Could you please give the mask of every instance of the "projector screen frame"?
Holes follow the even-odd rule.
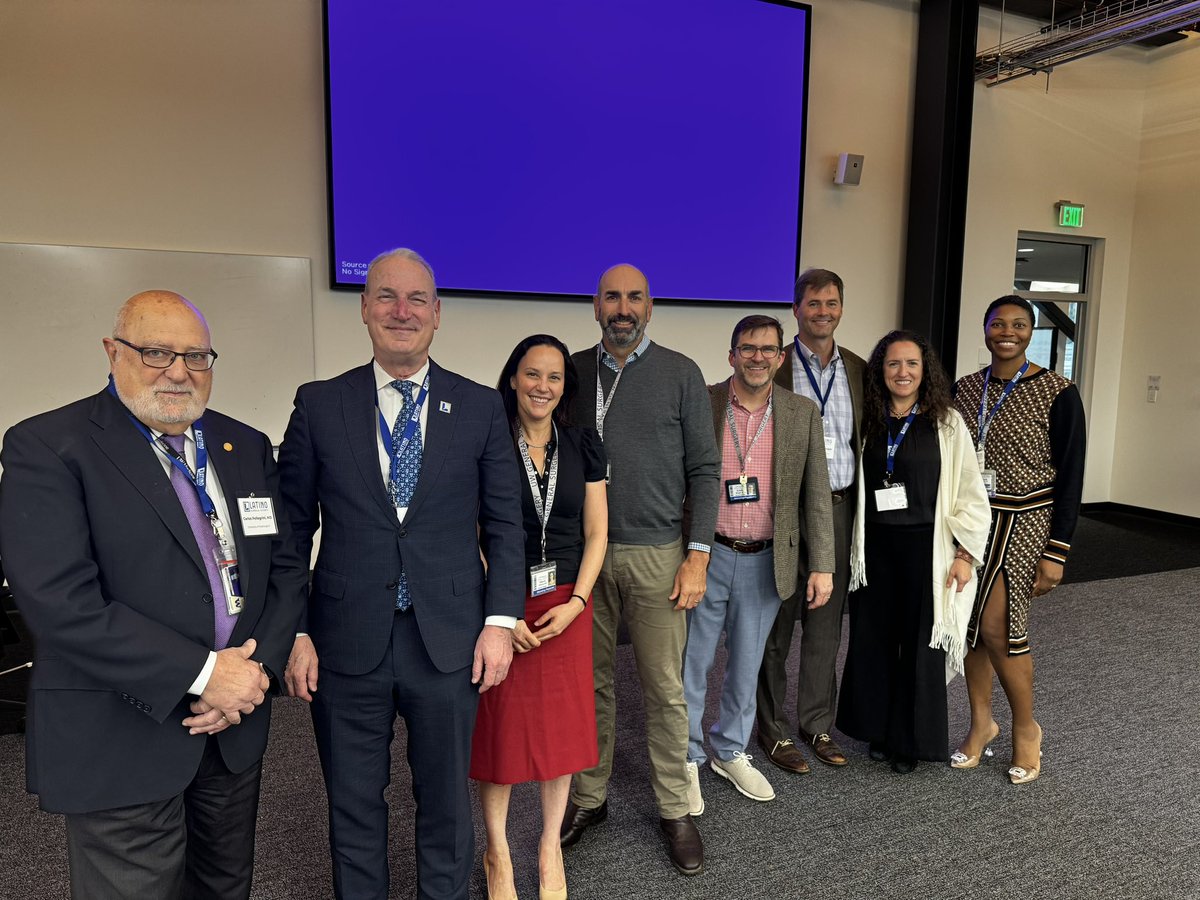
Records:
[[[362,294],[363,283],[339,280],[339,264],[336,249],[335,216],[334,151],[330,38],[330,0],[322,0],[322,12],[324,96],[324,131],[325,145],[327,236],[329,289],[336,292]],[[810,85],[810,65],[813,25],[813,10],[810,3],[793,0],[743,0],[748,3],[759,3],[796,10],[805,16],[802,70],[803,88],[800,106],[799,172],[796,193],[796,239],[792,272],[793,278],[798,277],[802,252],[805,188],[808,142],[808,116]],[[592,300],[593,294],[587,293],[478,289],[445,286],[438,284],[438,295],[501,300]],[[741,308],[756,306],[775,307],[792,305],[792,299],[734,299],[658,296],[653,300],[679,306]],[[637,260],[613,260],[613,264],[631,262],[636,265]],[[647,279],[653,283],[654,271],[647,271]],[[436,259],[429,262],[437,272]],[[597,272],[583,277],[599,277]]]

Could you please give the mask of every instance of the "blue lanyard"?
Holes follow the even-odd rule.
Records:
[[[887,439],[886,472],[885,484],[890,486],[894,471],[896,454],[919,410],[919,405],[914,404],[894,441],[891,434],[885,414],[885,432]]]
[[[422,408],[428,393],[429,381],[429,374],[427,373],[419,392],[413,409],[402,433],[399,447],[393,447],[391,430],[379,408],[378,395],[378,390],[375,391],[375,402],[379,423],[380,433],[383,445],[388,452],[390,461],[389,478],[394,481],[398,476],[399,461],[406,451],[419,425]]]
[[[211,520],[217,516],[215,505],[206,491],[207,452],[201,420],[197,419],[192,425],[196,448],[196,468],[194,473],[187,464],[186,460],[160,438],[155,438],[152,432],[126,408],[127,414],[134,425],[153,447],[167,456],[170,463],[184,475],[196,490],[203,513]],[[120,402],[111,374],[107,390]]]
[[[831,372],[830,379],[823,393],[806,357],[806,352],[797,336],[794,340],[796,354],[802,364],[815,397],[819,404],[822,417],[824,417],[826,406],[832,391],[836,377],[836,359],[831,361]]]
[[[978,419],[978,433],[977,446],[982,449],[985,445],[986,438],[992,422],[1004,401],[1015,388],[1017,384],[1027,371],[1031,364],[1028,359],[1004,387],[999,398],[985,417],[985,412],[988,389],[991,375],[991,366],[988,367],[982,387]]]

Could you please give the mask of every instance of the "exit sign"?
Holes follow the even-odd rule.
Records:
[[[1071,203],[1066,201],[1058,201],[1057,205],[1059,213],[1059,220],[1058,224],[1062,227],[1082,228],[1083,224],[1083,219],[1084,205]]]

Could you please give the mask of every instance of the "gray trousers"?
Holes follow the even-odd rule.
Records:
[[[757,719],[760,736],[769,748],[778,741],[794,737],[785,704],[788,685],[787,661],[797,617],[801,624],[802,631],[798,669],[796,725],[811,735],[826,733],[832,729],[836,710],[837,685],[836,664],[849,577],[849,552],[855,500],[852,489],[843,499],[833,501],[833,517],[836,567],[833,579],[833,593],[828,603],[816,610],[806,609],[804,583],[807,578],[806,566],[802,565],[801,583],[796,594],[784,601],[767,641],[757,683]]]

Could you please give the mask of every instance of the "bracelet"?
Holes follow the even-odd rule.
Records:
[[[569,599],[579,599],[583,605],[584,608],[587,608],[588,602],[586,598],[578,594],[572,594]]]
[[[969,563],[973,563],[973,557],[967,552],[960,547],[956,550],[955,559],[965,561]]]

